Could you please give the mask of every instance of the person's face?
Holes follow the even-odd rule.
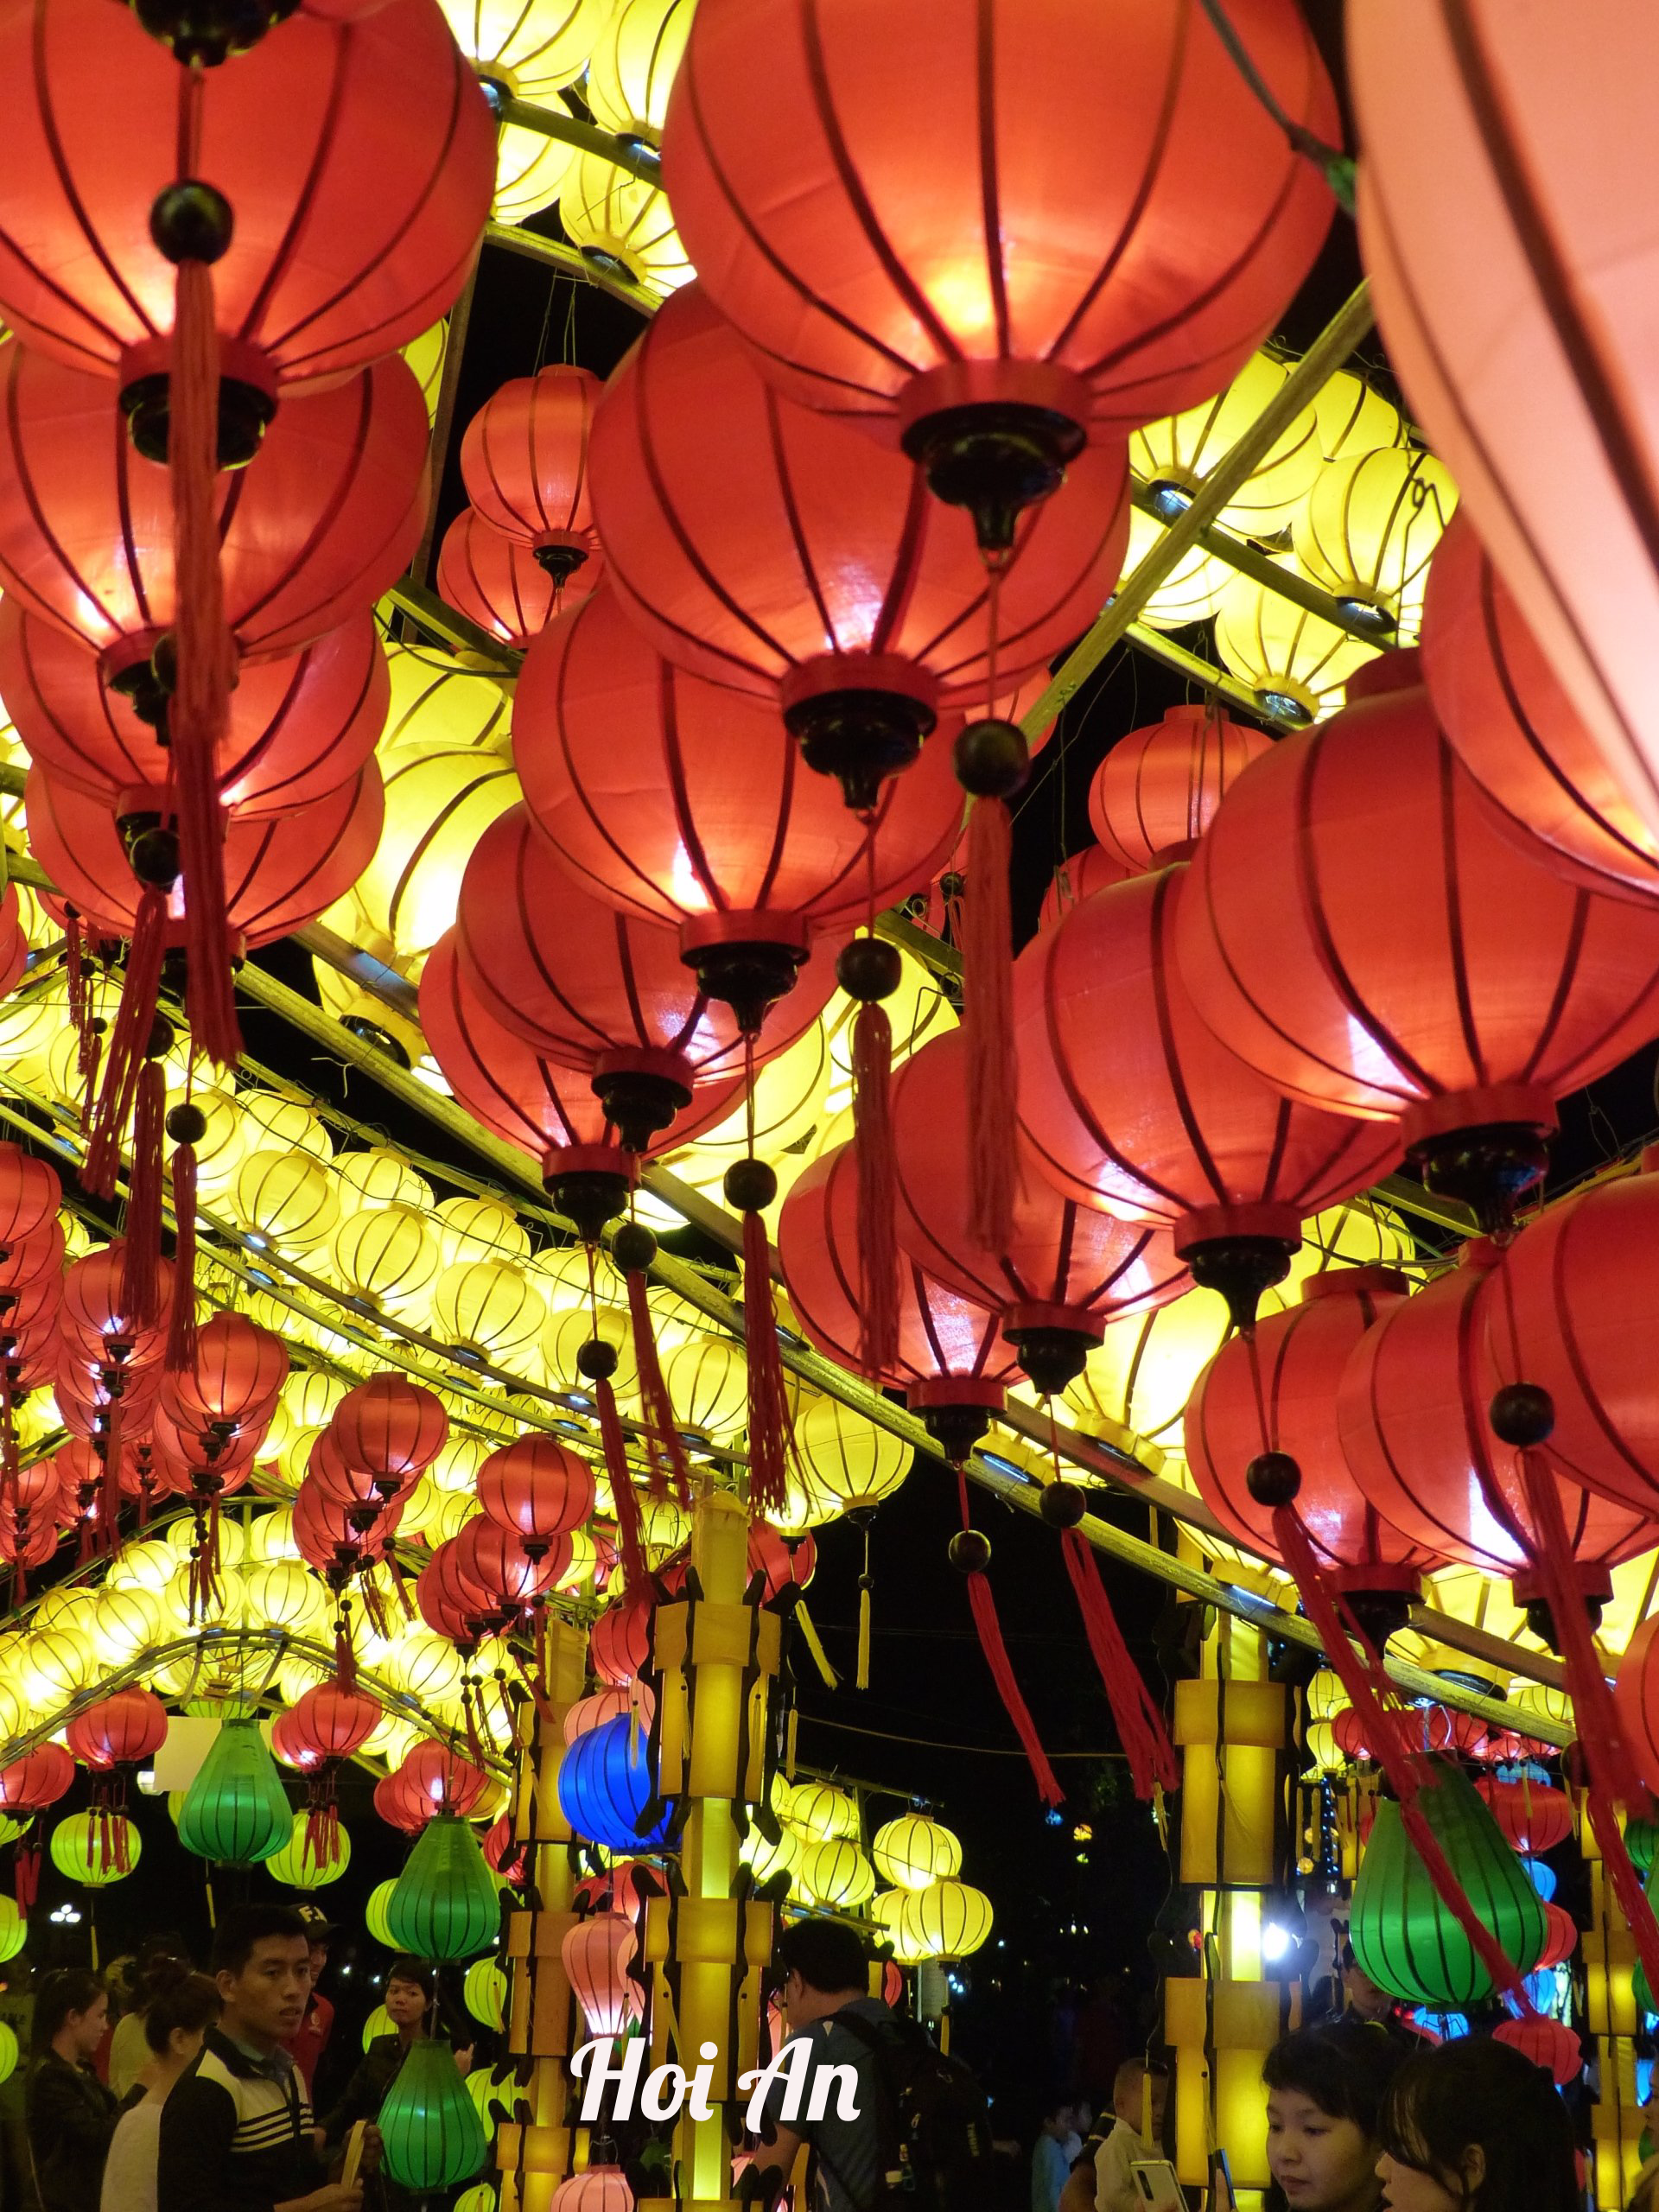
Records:
[[[1123,2095],[1115,2098],[1114,2109],[1116,2117],[1154,2143],[1162,2139],[1167,2090],[1166,2078],[1154,2075],[1147,2083],[1147,2093],[1143,2101],[1142,2085],[1139,2080],[1133,2082]]]
[[[385,2000],[386,2012],[395,2024],[399,2028],[418,2024],[425,2012],[427,2001],[424,1993],[417,1984],[394,1979],[387,1983]]]
[[[70,2012],[65,2024],[70,2029],[78,2055],[84,2059],[92,2057],[103,2038],[107,2025],[109,2000],[106,1994],[99,1993],[84,2012]]]
[[[265,1937],[254,1945],[251,1956],[238,1974],[222,1973],[216,1977],[220,1995],[237,2027],[274,2044],[285,2040],[300,2027],[311,1986],[310,1949],[303,1936]]]
[[[1343,1983],[1347,2006],[1363,2019],[1384,2020],[1391,2009],[1393,2001],[1356,1963],[1344,1969]]]
[[[1382,2184],[1382,2203],[1393,2212],[1465,2212],[1469,2194],[1478,2188],[1484,2175],[1484,2158],[1478,2147],[1465,2154],[1465,2193],[1455,2192],[1434,2175],[1400,2163],[1385,2152],[1379,2157],[1375,2171]]]
[[[328,1948],[327,1940],[312,1940],[308,1944],[308,1950],[312,1986],[315,1986],[327,1966],[328,1959]]]
[[[1292,2089],[1271,2091],[1267,2103],[1268,2160],[1270,2173],[1294,2212],[1358,2212],[1377,2202],[1376,2145],[1352,2120],[1332,2118],[1304,2093]]]

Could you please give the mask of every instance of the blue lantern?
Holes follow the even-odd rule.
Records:
[[[1541,1899],[1547,1903],[1554,1898],[1557,1886],[1557,1878],[1553,1869],[1542,1860],[1535,1858],[1522,1858],[1522,1863]]]
[[[626,1713],[575,1737],[568,1746],[558,1770],[558,1794],[561,1808],[575,1833],[595,1844],[620,1853],[636,1853],[662,1843],[669,1827],[669,1810],[665,1805],[644,1832],[636,1824],[655,1795],[644,1732]]]

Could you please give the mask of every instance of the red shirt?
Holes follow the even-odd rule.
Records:
[[[308,2097],[313,2094],[315,2072],[329,2041],[334,2018],[333,2002],[319,1993],[313,1993],[300,2029],[287,2042],[286,2047],[293,2055],[305,2082]]]

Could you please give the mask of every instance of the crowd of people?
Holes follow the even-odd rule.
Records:
[[[94,1972],[73,1968],[46,1975],[35,1994],[31,2055],[23,2099],[29,2180],[38,2212],[407,2212],[413,2202],[380,2168],[378,2115],[410,2048],[431,2029],[439,2005],[435,1971],[423,1961],[397,1959],[387,1971],[384,2001],[392,2030],[372,2041],[340,2095],[321,2113],[313,2110],[315,2073],[333,2025],[333,2006],[315,1985],[327,1953],[322,1917],[274,1904],[238,1908],[220,1918],[207,1972],[199,1971],[163,1938],[140,1955],[131,2006],[110,2033],[110,1991]],[[472,2054],[463,2048],[454,2053],[464,2073]]]

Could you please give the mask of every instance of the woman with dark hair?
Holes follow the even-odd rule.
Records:
[[[1379,2124],[1382,2152],[1377,2169],[1390,2212],[1579,2212],[1581,2203],[1571,2120],[1551,2077],[1513,2048],[1485,2038],[1469,2037],[1442,2045],[1407,2061],[1392,2083]]]
[[[219,2019],[221,2001],[214,1982],[179,1959],[158,1958],[149,1969],[143,2018],[147,2055],[114,2133],[105,2171],[100,2212],[156,2212],[161,2113],[168,2094],[200,2051],[207,2029]]]
[[[1405,2056],[1397,2042],[1380,2023],[1344,2018],[1291,2033],[1270,2050],[1262,2071],[1268,2092],[1268,2162],[1273,2184],[1267,2199],[1268,2212],[1375,2212],[1383,2199],[1377,2172],[1379,2113],[1389,2088]]]
[[[373,2038],[339,2101],[320,2122],[318,2135],[332,2154],[357,2121],[373,2123],[411,2048],[428,2033],[428,2015],[442,2005],[435,1969],[426,1962],[400,1956],[393,1961],[387,1973],[383,2002],[396,2031]],[[384,2175],[379,2178],[387,2212],[399,2212],[412,2201]],[[470,2069],[471,2047],[455,2051],[456,2066],[464,2075]]]
[[[145,2033],[145,2012],[156,1993],[157,1974],[165,1981],[186,1966],[186,1947],[181,1937],[171,1933],[148,1937],[139,1946],[133,1962],[131,2006],[116,2024],[110,2051],[108,2073],[111,2089],[124,2101],[151,2057]]]
[[[36,1993],[33,2034],[34,2059],[25,2092],[26,2123],[36,2188],[43,2212],[87,2212],[98,2201],[105,2161],[117,2119],[117,2100],[93,2072],[91,2061],[103,2037],[108,2018],[108,1994],[99,1977],[86,1970],[69,1969],[47,1975]]]

